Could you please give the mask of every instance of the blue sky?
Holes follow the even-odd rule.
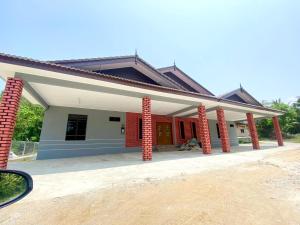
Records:
[[[240,83],[259,100],[270,100],[280,98],[287,102],[299,95],[300,73],[300,1],[279,0],[266,0],[262,1],[250,0],[242,0],[172,1],[167,0],[135,1],[131,0],[121,1],[98,1],[53,0],[49,1],[31,0],[3,0],[0,4],[1,11],[0,16],[0,52],[29,57],[43,60],[110,56],[134,54],[136,48],[141,57],[156,67],[171,66],[176,59],[176,65],[216,95],[238,88]],[[0,87],[3,89],[3,82]]]

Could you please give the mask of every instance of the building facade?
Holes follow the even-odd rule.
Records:
[[[141,151],[143,160],[151,160],[153,147],[163,145],[180,145],[193,138],[197,139],[204,152],[209,154],[214,147],[221,147],[224,152],[230,152],[230,147],[238,144],[235,124],[239,121],[247,121],[254,150],[260,148],[254,119],[272,116],[279,146],[283,144],[278,118],[283,112],[268,108],[263,106],[242,88],[218,97],[205,88],[181,70],[176,65],[162,68],[155,68],[137,55],[130,56],[50,61],[41,61],[9,55],[0,54],[0,75],[6,81],[6,85],[0,107],[0,167],[6,167],[8,154],[8,148],[11,142],[18,106],[22,95],[34,104],[40,104],[46,109],[44,119],[38,155],[38,159],[43,159],[80,156],[137,151]]]

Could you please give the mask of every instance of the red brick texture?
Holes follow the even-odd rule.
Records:
[[[192,138],[192,123],[194,122],[196,125],[196,132],[197,140],[200,141],[200,135],[199,120],[195,118],[175,118],[176,130],[176,142],[177,144],[181,144],[185,143]],[[184,122],[185,138],[186,139],[182,139],[180,133],[180,127],[179,125],[181,121]]]
[[[225,118],[224,110],[220,108],[216,110],[217,115],[217,119],[219,128],[221,143],[223,152],[230,152],[230,141]]]
[[[143,97],[142,102],[142,132],[143,136],[142,140],[143,158],[144,161],[151,160],[152,160],[152,129],[151,106],[151,101],[150,97]]]
[[[8,78],[3,94],[2,99],[0,105],[0,168],[6,169],[7,165],[8,157],[14,130],[18,110],[21,96],[23,87],[23,80],[16,78]]]
[[[260,147],[258,137],[256,126],[253,116],[253,114],[252,113],[248,113],[246,114],[247,118],[249,131],[251,137],[253,149],[260,149]]]
[[[279,121],[277,116],[275,116],[272,118],[275,132],[276,137],[278,144],[278,146],[283,146],[283,140],[280,126]]]
[[[205,106],[201,105],[199,106],[198,107],[199,127],[200,129],[200,139],[202,143],[202,147],[204,155],[205,154],[210,154],[211,152],[210,134],[209,133],[208,121],[206,117],[206,111]]]

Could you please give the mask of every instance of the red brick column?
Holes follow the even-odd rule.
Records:
[[[0,105],[0,168],[6,169],[9,155],[9,152],[13,135],[16,119],[23,87],[23,80],[16,78],[8,78],[5,88],[3,92],[2,99]]]
[[[152,160],[152,131],[151,112],[151,101],[150,97],[143,97],[142,102],[142,132],[143,136],[142,139],[143,159],[144,161],[151,160]]]
[[[277,116],[275,116],[272,118],[275,132],[276,137],[278,144],[278,146],[283,146],[283,140],[280,126],[279,121]]]
[[[250,134],[252,142],[253,149],[260,149],[259,140],[258,141],[258,136],[256,128],[256,125],[254,120],[253,115],[252,113],[247,113],[246,116],[247,114],[248,127]]]
[[[200,129],[200,138],[202,145],[203,153],[206,154],[210,154],[211,152],[211,147],[209,130],[208,121],[206,117],[206,113],[205,106],[201,105],[199,106],[198,107],[199,127]]]
[[[222,147],[223,152],[230,152],[230,141],[225,118],[224,110],[220,108],[219,108],[216,110],[217,114],[217,118],[219,129],[221,141]]]

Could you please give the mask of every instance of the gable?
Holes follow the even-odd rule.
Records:
[[[207,95],[214,96],[214,94],[212,93],[197,82],[181,70],[176,66],[176,65],[168,67],[160,68],[158,70],[169,77],[170,78],[175,82],[180,85],[183,90],[185,90],[198,93]]]
[[[175,82],[164,74],[163,74],[153,67],[148,63],[136,55],[134,56],[106,57],[102,58],[79,59],[71,60],[64,60],[50,61],[53,63],[77,68],[88,71],[98,72],[99,75],[107,73],[108,75],[112,75],[117,77],[124,78],[131,80],[167,87],[177,89],[182,89],[180,85]]]
[[[235,94],[233,95],[232,95],[226,98],[226,99],[239,102],[246,103],[248,102],[245,101],[240,97],[236,94]]]
[[[141,82],[157,85],[159,85],[158,83],[146,76],[142,73],[135,69],[131,67],[126,67],[122,68],[111,69],[101,70],[96,70],[95,72],[106,74],[122,78],[124,78]]]
[[[196,90],[190,86],[182,80],[175,75],[174,73],[170,72],[165,72],[167,73],[163,73],[165,74],[170,78],[181,85],[182,86],[188,91],[195,92],[197,92],[197,90]]]
[[[223,95],[220,96],[220,98],[226,99],[238,102],[254,105],[260,106],[264,106],[262,104],[246,91],[244,88],[240,87],[240,88]]]

